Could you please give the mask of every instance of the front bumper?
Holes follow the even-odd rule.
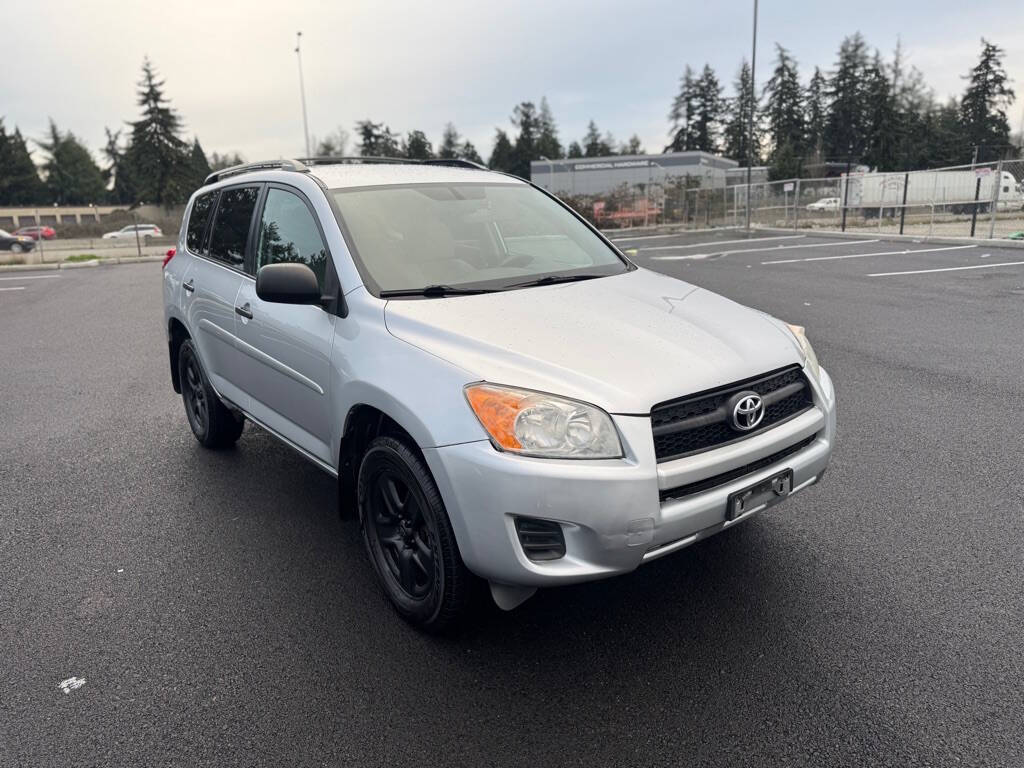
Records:
[[[793,493],[819,481],[829,461],[836,432],[834,387],[823,368],[820,382],[813,382],[815,407],[778,427],[734,444],[662,464],[655,461],[650,417],[614,415],[626,453],[625,459],[588,461],[537,459],[499,452],[486,440],[423,450],[445,502],[465,564],[476,574],[496,583],[536,587],[587,581],[633,571],[643,563],[678,550],[749,518],[755,511],[729,522],[724,519],[728,495],[787,468],[793,470]],[[566,555],[556,560],[532,561],[525,556],[514,527],[517,515],[559,521],[565,539]],[[759,462],[800,441],[810,441],[801,450],[735,479],[677,499],[661,500],[661,491],[700,481]]]

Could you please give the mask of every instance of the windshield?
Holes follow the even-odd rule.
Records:
[[[433,286],[500,290],[548,277],[600,277],[625,272],[631,267],[591,230],[551,198],[523,184],[461,183],[457,184],[417,184],[333,190],[344,228],[367,286],[374,293],[417,290]]]

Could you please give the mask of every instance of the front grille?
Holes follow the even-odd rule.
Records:
[[[652,408],[651,416],[657,462],[662,462],[690,455],[721,446],[765,431],[811,408],[813,404],[811,389],[800,366],[786,368],[716,389],[659,404]],[[756,429],[744,432],[735,429],[731,424],[731,417],[726,406],[731,396],[746,390],[754,391],[764,399],[765,411],[762,421]]]
[[[815,434],[801,441],[764,458],[721,474],[688,484],[660,491],[660,498],[662,502],[678,499],[714,488],[758,471],[796,453],[809,445],[817,438]]]

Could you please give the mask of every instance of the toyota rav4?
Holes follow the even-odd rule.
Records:
[[[163,288],[171,377],[197,441],[209,448],[227,448],[239,439],[246,420],[264,429],[338,480],[341,509],[357,514],[369,560],[399,615],[421,627],[440,630],[465,611],[475,578],[486,580],[496,604],[510,610],[538,589],[624,574],[739,523],[822,479],[835,437],[835,390],[801,329],[677,279],[640,268],[570,208],[530,183],[459,160],[416,163],[334,161],[256,163],[213,173],[189,201],[176,248],[163,264]]]

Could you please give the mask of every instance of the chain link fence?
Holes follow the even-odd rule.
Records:
[[[671,180],[668,184],[624,185],[607,195],[571,198],[567,201],[598,226],[608,229],[670,224],[692,229],[747,226],[748,211],[751,226],[799,230],[812,230],[956,237],[1024,239],[1024,160],[1007,160],[996,162],[908,172],[856,173],[829,178],[792,179],[752,184],[749,188],[744,184],[716,187],[701,186],[701,179],[686,177]]]

